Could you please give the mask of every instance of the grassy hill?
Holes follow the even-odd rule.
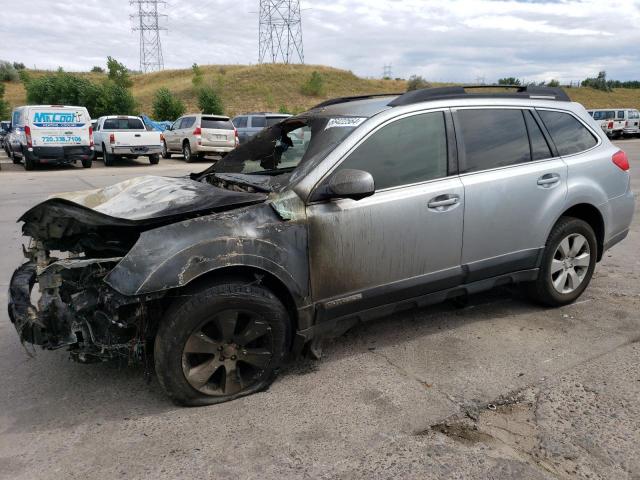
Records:
[[[323,66],[301,65],[268,65],[249,66],[228,65],[218,66],[202,66],[206,83],[214,85],[221,94],[227,113],[232,116],[242,112],[276,110],[283,106],[293,112],[303,111],[325,99],[353,95],[375,93],[402,92],[406,90],[406,82],[393,80],[372,80],[358,77],[351,72]],[[186,103],[188,111],[197,111],[196,100],[192,83],[192,73],[190,69],[180,70],[167,70],[155,73],[133,75],[132,91],[141,112],[150,114],[153,95],[159,87],[167,87]],[[627,107],[640,107],[640,89],[617,89],[609,93],[587,88],[566,89],[572,100],[580,102],[588,108]],[[323,96],[313,97],[302,95],[301,88],[314,70],[321,73],[325,81],[325,91]],[[22,83],[6,83],[5,99],[13,106],[25,103],[25,92]],[[103,75],[92,73],[80,73],[93,80],[99,80]],[[44,72],[31,72],[34,77]]]

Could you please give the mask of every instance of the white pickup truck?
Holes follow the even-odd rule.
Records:
[[[162,146],[161,132],[155,131],[148,131],[141,118],[133,116],[103,116],[98,119],[94,130],[95,154],[103,157],[105,166],[112,166],[117,158],[123,157],[134,159],[140,156],[147,156],[151,164],[158,164]]]
[[[625,127],[625,119],[616,117],[616,110],[612,109],[594,109],[587,111],[599,125],[609,138],[617,138],[623,135]]]

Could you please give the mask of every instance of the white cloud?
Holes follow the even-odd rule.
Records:
[[[351,70],[362,76],[381,76],[383,64],[393,64],[393,75],[407,77],[412,74],[420,74],[432,80],[473,81],[478,77],[494,80],[501,76],[517,76],[532,80],[555,78],[576,81],[605,68],[612,78],[626,79],[637,78],[640,13],[638,2],[627,0],[559,0],[555,1],[533,0],[303,0],[303,29],[306,63],[330,65]],[[132,11],[127,0],[69,0],[63,3],[46,0],[29,0],[29,8],[4,7],[0,27],[0,58],[53,69],[62,66],[69,70],[87,69],[96,64],[104,64],[107,55],[112,55],[135,69],[138,64],[138,37],[131,30],[129,15]],[[162,36],[165,65],[169,68],[185,68],[194,63],[248,64],[257,62],[258,0],[171,0],[172,4],[167,8],[169,32]]]

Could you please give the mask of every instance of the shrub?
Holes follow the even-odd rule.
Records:
[[[112,81],[108,80],[101,85],[98,93],[97,104],[94,108],[94,118],[106,115],[134,115],[136,112],[136,103],[134,98],[130,91]]]
[[[10,114],[8,102],[7,102],[3,99],[5,91],[5,85],[2,83],[0,83],[0,120],[4,119],[5,118]]]
[[[281,104],[279,108],[278,113],[285,114],[291,114],[291,113],[286,106],[287,105]]]
[[[560,83],[559,81],[555,79],[551,79],[547,84],[547,86],[552,87],[560,87]]]
[[[4,61],[0,61],[0,81],[19,81],[19,76],[18,72],[15,68],[10,62]]]
[[[507,77],[503,78],[498,79],[498,85],[515,85],[519,86],[521,85],[521,81],[517,78],[513,77]]]
[[[426,88],[430,88],[431,84],[425,80],[422,76],[416,75],[412,75],[409,79],[407,83],[407,91],[411,91]]]
[[[192,66],[192,74],[193,72],[192,82],[195,87],[198,87],[202,85],[204,79],[204,75],[202,69],[196,64],[198,63],[194,63]]]
[[[93,68],[91,70],[92,73],[104,73],[105,69],[99,66],[93,66]]]
[[[184,103],[173,95],[168,89],[163,87],[157,90],[154,95],[153,106],[152,104],[154,118],[161,120],[174,120],[181,116],[185,111],[185,107]]]
[[[108,78],[114,82],[118,85],[122,87],[127,88],[131,87],[133,83],[129,75],[129,71],[126,66],[110,56],[107,58],[107,62]]]
[[[322,96],[324,93],[324,79],[320,73],[314,70],[306,83],[302,86],[301,91],[303,95],[310,96]]]
[[[223,103],[220,97],[213,87],[208,86],[200,89],[198,93],[198,106],[202,113],[205,113],[217,115],[224,115],[224,108]]]

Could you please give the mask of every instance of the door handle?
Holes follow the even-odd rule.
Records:
[[[429,201],[427,205],[429,209],[437,209],[441,211],[446,209],[446,207],[454,206],[459,203],[460,199],[458,195],[452,195],[446,194],[448,195],[441,195],[434,198]]]
[[[560,175],[553,173],[549,173],[551,174],[546,174],[538,178],[537,183],[537,185],[547,188],[555,185],[559,183],[560,181]]]

